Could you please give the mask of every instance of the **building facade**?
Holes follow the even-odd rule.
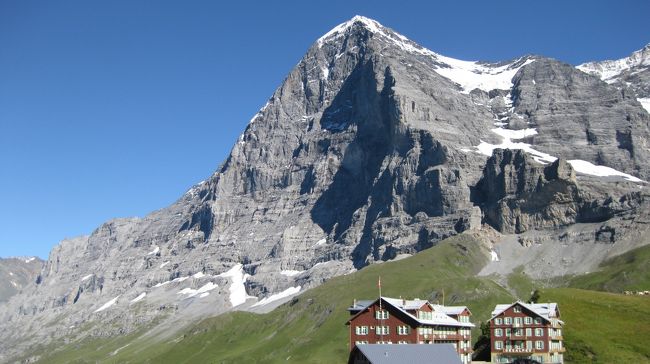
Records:
[[[510,363],[517,359],[531,359],[544,364],[550,363],[557,364],[564,363],[563,354],[565,350],[563,345],[562,328],[564,324],[560,319],[560,312],[556,303],[529,304],[518,301],[511,304],[497,305],[492,313],[490,321],[491,353],[491,363]]]
[[[386,297],[382,297],[373,301],[355,301],[352,306],[348,308],[351,317],[346,324],[350,327],[349,346],[351,351],[359,344],[436,344],[445,343],[452,344],[459,355],[461,363],[470,363],[472,354],[471,339],[471,330],[474,326],[470,321],[471,312],[465,306],[444,306],[432,304],[425,300],[416,299],[412,300],[399,299]]]

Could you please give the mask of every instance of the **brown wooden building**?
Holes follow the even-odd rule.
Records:
[[[459,355],[462,363],[470,363],[472,354],[471,339],[471,328],[475,326],[468,321],[471,313],[467,307],[461,306],[444,306],[432,304],[426,300],[415,299],[409,300],[383,297],[373,301],[355,301],[348,310],[352,316],[347,323],[350,331],[349,338],[349,346],[351,351],[359,344],[430,344],[447,343],[452,344]]]
[[[562,332],[563,321],[560,320],[560,312],[556,303],[550,303],[528,304],[518,301],[511,304],[501,304],[496,306],[493,312],[490,321],[491,351],[491,362],[496,363],[510,363],[519,358],[531,359],[544,364],[550,363],[557,364],[564,363],[563,355],[564,351]]]

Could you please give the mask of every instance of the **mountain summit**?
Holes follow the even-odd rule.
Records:
[[[436,54],[371,19],[358,16],[337,26],[316,41],[247,126],[224,163],[211,177],[193,187],[174,204],[140,219],[116,219],[99,226],[91,235],[63,241],[53,249],[37,280],[0,307],[0,359],[6,359],[35,343],[44,344],[64,335],[67,340],[122,334],[156,322],[156,334],[171,337],[179,325],[235,309],[264,311],[329,278],[431,247],[440,240],[469,230],[488,235],[484,254],[498,246],[502,261],[491,263],[483,273],[505,274],[520,265],[532,276],[552,276],[593,270],[605,258],[646,243],[648,205],[646,181],[650,178],[650,116],[632,93],[559,61],[542,57],[523,57],[499,63],[462,61]],[[649,86],[644,79],[639,79],[639,89]],[[534,243],[538,249],[521,252]]]

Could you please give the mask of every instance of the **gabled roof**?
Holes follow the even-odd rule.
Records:
[[[517,301],[511,304],[498,304],[492,312],[490,321],[511,307],[518,305],[523,307],[549,322],[550,322],[551,318],[556,318],[562,323],[563,323],[555,313],[559,313],[559,309],[556,303],[538,303],[530,304],[519,301]]]
[[[450,306],[434,305],[434,307],[439,307],[448,315],[459,315],[463,313],[466,309],[471,315],[471,311],[465,306]]]
[[[422,325],[438,325],[464,327],[474,327],[474,324],[461,322],[447,315],[443,310],[439,308],[436,311],[436,306],[432,305],[427,300],[406,300],[387,297],[382,297],[373,301],[357,301],[355,305],[348,308],[351,312],[358,311],[355,315],[349,319],[347,323],[353,320],[369,307],[377,303],[378,304],[379,299],[388,306],[386,308],[392,308],[397,311],[410,321]],[[407,310],[416,310],[425,305],[429,305],[433,308],[432,319],[430,320],[421,319],[408,312]]]
[[[356,347],[372,364],[380,364],[425,363],[431,362],[435,357],[435,363],[442,364],[461,364],[460,358],[452,344],[397,344],[393,345],[387,344],[357,344]]]

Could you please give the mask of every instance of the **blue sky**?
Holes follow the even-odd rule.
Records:
[[[446,4],[436,1],[330,1],[319,3],[308,1],[221,2],[213,1],[10,1],[0,0],[0,256],[35,255],[46,258],[51,248],[64,238],[90,233],[103,222],[115,217],[141,216],[171,204],[191,186],[207,177],[218,167],[245,126],[315,39],[336,25],[358,14],[374,18],[426,47],[444,55],[467,60],[504,60],[533,52],[575,64],[590,60],[621,58],[650,42],[650,1],[451,1]]]

